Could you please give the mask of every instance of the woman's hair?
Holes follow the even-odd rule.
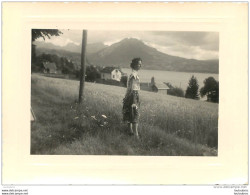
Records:
[[[132,61],[130,65],[131,68],[134,69],[136,69],[134,68],[138,65],[139,61],[142,61],[141,58],[136,58],[132,59]]]

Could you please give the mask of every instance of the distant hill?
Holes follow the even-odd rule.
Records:
[[[59,57],[65,57],[72,61],[74,63],[79,67],[81,62],[81,55],[80,53],[72,52],[64,50],[54,49],[38,48],[36,50],[36,55],[38,56],[42,54],[42,53],[56,55]]]
[[[118,66],[128,68],[132,58],[137,57],[141,57],[143,62],[143,68],[146,69],[167,70],[170,71],[195,72],[218,73],[218,69],[219,61],[217,60],[203,60],[187,59],[179,57],[173,56],[160,52],[154,48],[146,45],[141,41],[133,38],[125,39],[112,45],[96,53],[94,53],[88,56],[89,61],[93,63],[98,65],[111,66]]]
[[[92,54],[102,50],[103,49],[108,47],[109,46],[102,44],[104,43],[91,43],[93,44],[88,44],[87,47],[87,54]]]
[[[42,49],[44,52],[44,49],[53,50],[63,50],[76,53],[81,53],[81,44],[79,45],[77,45],[73,43],[68,43],[67,45],[63,46],[58,46],[51,43],[41,42],[35,42],[35,44],[37,47],[37,49]],[[109,46],[102,44],[104,43],[92,43],[87,45],[87,54],[90,54],[95,53]]]
[[[148,46],[141,41],[137,39],[133,38],[126,38],[121,41],[110,46],[106,46],[102,43],[88,44],[87,47],[87,56],[88,62],[95,65],[102,66],[119,66],[122,68],[128,68],[132,58],[137,57],[141,57],[143,62],[143,69],[162,70],[172,71],[189,72],[219,73],[219,60],[202,60],[188,59],[170,55],[163,53],[152,47]],[[79,50],[74,49],[73,45],[69,45],[64,48],[52,45],[42,46],[41,45],[37,46],[37,54],[42,53],[48,53],[55,54],[60,56],[64,56],[80,64],[81,57]]]

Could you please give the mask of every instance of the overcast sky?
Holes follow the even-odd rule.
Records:
[[[88,38],[87,36],[88,43],[92,43],[101,42],[107,45],[110,45],[121,40],[125,38],[136,38],[142,41],[146,44],[157,49],[159,51],[172,55],[186,58],[191,59],[191,58],[200,60],[215,59],[219,58],[219,32],[188,32],[158,31],[88,31]],[[64,33],[58,37],[51,37],[51,39],[46,39],[46,42],[50,42],[56,45],[64,46],[69,43],[81,44],[82,36],[82,30],[60,30]]]

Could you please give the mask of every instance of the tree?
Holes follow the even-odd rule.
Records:
[[[36,45],[33,44],[33,42],[37,39],[41,37],[45,40],[46,37],[50,39],[51,36],[58,36],[63,33],[62,32],[56,29],[32,29],[32,70],[37,70],[41,68],[38,68],[38,63],[41,63],[37,60],[36,53]]]
[[[63,33],[60,30],[56,29],[32,29],[32,42],[41,37],[45,40],[46,37],[50,39],[52,35],[53,36],[58,36]]]
[[[92,65],[88,66],[86,68],[86,81],[94,82],[95,81],[101,77],[101,74],[97,67],[96,67]]]
[[[186,91],[185,98],[195,99],[199,99],[199,96],[198,91],[199,87],[197,79],[196,79],[193,75],[189,81],[189,84]]]
[[[203,86],[200,90],[201,97],[207,96],[207,101],[216,102],[218,103],[219,101],[219,82],[214,79],[214,77],[207,77],[209,78],[205,79],[203,83],[204,83],[204,88]]]
[[[155,79],[153,76],[151,79],[151,86],[154,86],[156,84]]]

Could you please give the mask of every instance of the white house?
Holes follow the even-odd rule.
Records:
[[[120,69],[119,68],[111,67],[105,67],[105,68],[101,70],[101,79],[108,80],[113,80],[120,81],[122,76],[122,73]]]

